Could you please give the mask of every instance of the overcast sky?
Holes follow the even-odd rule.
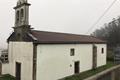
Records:
[[[29,3],[33,4],[30,7],[30,25],[34,28],[38,30],[50,31],[61,32],[69,33],[82,34],[86,34],[86,33],[88,30],[97,20],[104,12],[114,0],[29,0]],[[6,40],[13,30],[12,27],[14,27],[14,20],[15,18],[14,11],[13,7],[15,7],[17,0],[0,0],[0,38],[0,47],[7,47]],[[93,32],[96,29],[98,29],[104,25],[104,23],[107,23],[111,21],[113,17],[114,18],[117,18],[120,14],[120,0],[118,0],[101,20],[95,27],[95,28],[90,31],[89,33]]]

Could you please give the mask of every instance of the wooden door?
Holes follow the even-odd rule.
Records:
[[[16,80],[21,80],[21,63],[16,62]]]
[[[80,69],[79,68],[79,61],[78,61],[74,63],[74,73],[77,74],[78,74]]]
[[[2,74],[2,62],[0,60],[0,77]]]

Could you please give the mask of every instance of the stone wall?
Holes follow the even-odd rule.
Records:
[[[120,80],[120,65],[116,65],[118,66],[115,66],[109,69],[97,74],[86,79],[83,80]]]

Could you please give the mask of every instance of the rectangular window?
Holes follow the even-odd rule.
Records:
[[[74,56],[75,54],[75,49],[73,48],[71,48],[70,52],[70,56]]]
[[[104,53],[104,48],[102,48],[102,53]]]

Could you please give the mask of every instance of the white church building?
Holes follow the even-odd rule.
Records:
[[[62,78],[68,76],[76,74],[89,70],[94,69],[101,66],[106,65],[106,47],[107,49],[106,43],[105,41],[98,39],[95,37],[84,35],[80,35],[64,33],[50,32],[45,31],[33,30],[29,24],[29,7],[30,5],[27,0],[18,0],[16,7],[14,7],[15,11],[15,18],[15,26],[13,27],[14,31],[10,36],[8,39],[8,43],[9,61],[8,68],[6,69],[5,70],[3,65],[3,68],[2,73],[4,74],[8,74],[12,75],[16,77],[16,80],[57,80]]]

